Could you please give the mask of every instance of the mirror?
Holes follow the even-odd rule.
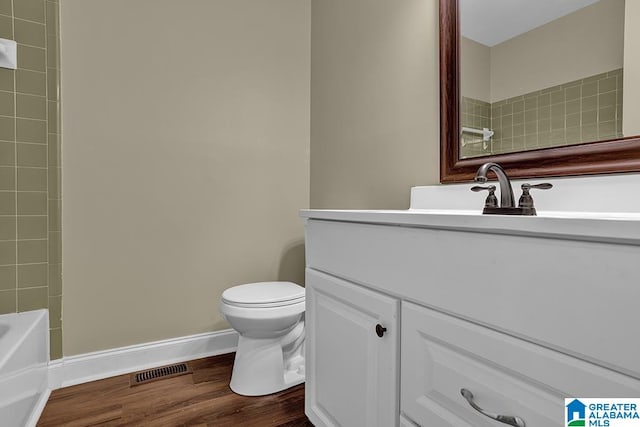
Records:
[[[533,0],[513,1],[493,0],[460,0],[460,65],[461,69],[460,134],[460,157],[465,158],[581,143],[622,137],[624,38],[624,18],[625,0]]]
[[[633,121],[640,109],[640,97],[631,95],[636,87],[630,77],[640,71],[631,55],[638,48],[625,32],[625,20],[629,29],[630,13],[640,21],[640,7],[624,0],[575,0],[559,2],[552,0],[487,1],[483,0],[440,0],[441,130],[441,183],[471,180],[481,163],[492,161],[500,163],[512,177],[557,176],[640,171],[640,138],[631,135],[640,134],[640,127]],[[544,2],[562,9],[554,11],[543,7]],[[488,3],[500,4],[497,10],[489,10]],[[528,13],[525,8],[527,1],[534,6]],[[515,6],[515,15],[511,15],[508,6]],[[490,23],[494,17],[500,22],[509,24]]]

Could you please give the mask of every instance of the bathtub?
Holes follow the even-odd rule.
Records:
[[[47,310],[38,310],[14,314],[0,315],[0,419],[3,427],[19,427],[35,425],[48,397],[49,327]]]

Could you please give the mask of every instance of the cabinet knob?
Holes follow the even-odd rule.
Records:
[[[383,337],[384,334],[387,330],[388,329],[379,324],[377,324],[375,328],[376,333],[378,337]]]

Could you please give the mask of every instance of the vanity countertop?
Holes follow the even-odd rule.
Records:
[[[482,215],[480,210],[418,209],[407,210],[300,210],[300,216],[304,218],[322,220],[366,223],[437,229],[512,235],[623,244],[640,246],[640,213],[588,212],[567,212],[539,211],[537,216]]]

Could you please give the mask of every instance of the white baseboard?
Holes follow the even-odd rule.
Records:
[[[74,356],[65,357],[59,360],[53,361],[49,364],[49,386],[51,390],[101,379],[164,365],[233,352],[237,349],[238,333],[231,329],[200,334],[119,348]]]

